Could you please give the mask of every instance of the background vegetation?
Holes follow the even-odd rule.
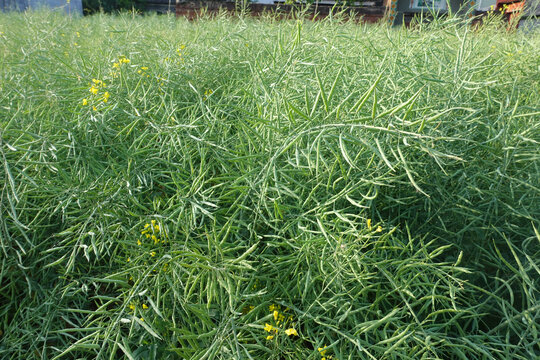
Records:
[[[340,22],[338,18],[315,22],[220,17],[190,22],[172,17],[96,16],[74,19],[50,13],[0,14],[0,282],[0,356],[4,359],[114,358],[151,359],[530,359],[538,357],[540,206],[540,103],[539,34],[504,33],[495,20],[478,29],[453,18],[405,29]]]
[[[82,0],[83,11],[85,15],[93,14],[98,12],[113,13],[121,11],[140,11],[144,10],[147,0]]]

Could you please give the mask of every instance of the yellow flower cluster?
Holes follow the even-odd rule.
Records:
[[[275,320],[277,325],[279,325],[284,322],[286,318],[286,314],[289,310],[289,308],[285,308],[283,312],[279,312],[281,311],[281,307],[278,303],[278,305],[271,304],[269,307],[270,312],[273,314],[274,322]],[[292,321],[294,316],[290,315],[287,317],[287,321]]]
[[[298,336],[298,335],[297,331],[293,328],[288,328],[290,329],[286,329],[285,332],[288,336]]]
[[[145,66],[143,66],[137,71],[139,75],[144,76],[146,76],[148,78],[151,76],[146,73],[146,72],[149,68]]]
[[[278,328],[276,328],[270,324],[266,323],[265,324],[264,330],[269,333],[274,333],[274,335],[269,335],[265,338],[268,340],[272,340],[277,332],[278,332]]]
[[[368,229],[371,231],[372,229],[372,221],[369,217],[366,222],[367,224]],[[383,230],[382,226],[379,225],[375,230],[375,232],[382,232]]]
[[[163,228],[159,225],[157,221],[153,219],[150,223],[146,223],[143,229],[140,234],[144,236],[143,240],[139,239],[137,241],[137,245],[142,246],[144,240],[151,240],[151,245],[166,244],[167,235]],[[149,253],[151,257],[155,257],[158,253],[156,251],[152,251]],[[163,271],[166,271],[166,267],[164,267]]]
[[[187,47],[183,44],[176,49],[176,51],[178,58],[171,59],[170,57],[167,57],[163,60],[166,62],[173,62],[173,59],[176,64],[180,64],[185,62],[184,57],[184,55],[183,50]]]
[[[132,303],[128,306],[130,310],[135,311],[137,307],[134,303]],[[149,308],[144,302],[141,307],[145,310]]]
[[[252,286],[252,290],[254,290],[258,289],[261,285],[259,279],[255,279],[255,281],[253,285]]]
[[[110,71],[110,75],[114,78],[118,77],[119,75],[119,71],[123,64],[128,64],[131,62],[130,59],[129,59],[122,55],[122,56],[119,57],[118,61],[113,63],[112,68],[114,68]]]
[[[205,90],[203,98],[203,100],[207,100],[210,95],[213,94],[213,90],[211,89],[207,89],[209,90]]]
[[[168,240],[168,235],[165,228],[156,220],[152,219],[148,223],[144,224],[141,234],[142,236],[135,240],[136,242],[142,252],[136,251],[142,256],[136,256],[133,260],[138,264],[136,265],[152,266],[152,270],[151,277],[161,271],[164,272],[169,272],[170,263],[166,262],[162,264],[158,264],[164,260],[161,256],[163,251],[159,246],[166,244]],[[132,272],[128,273],[128,281],[136,281],[140,274],[137,272],[138,268],[132,268]],[[130,256],[126,259],[128,263],[132,262]]]
[[[249,313],[256,308],[254,307],[256,306],[251,305],[247,305],[242,308],[242,314],[245,315]]]
[[[167,79],[164,78],[159,75],[158,75],[156,79],[156,82],[157,80],[159,86],[162,87],[164,85],[164,81]]]
[[[99,88],[104,87],[106,87],[106,84],[101,80],[96,79],[92,79],[91,88],[91,90],[90,90],[93,94],[97,94]]]
[[[107,103],[110,97],[110,93],[108,91],[104,91],[100,96],[99,93],[107,86],[104,81],[97,79],[92,79],[89,90],[91,94],[91,99],[84,98],[82,101],[82,106],[88,106],[91,100],[93,104],[92,106],[94,111],[97,111],[96,105],[100,103]]]
[[[508,4],[503,4],[498,10],[501,14],[505,13],[509,6]],[[493,14],[497,11],[496,6],[497,5],[491,5],[489,9],[488,14]]]
[[[182,58],[183,55],[182,52],[184,50],[186,46],[183,44],[178,47],[180,48],[177,48],[177,53],[180,58]]]
[[[281,328],[285,328],[284,333],[289,336],[299,336],[298,331],[294,328],[293,317],[292,315],[288,315],[289,308],[285,308],[285,310],[281,313],[281,306],[273,304],[269,306],[269,310],[273,317],[274,322],[275,326],[271,324],[265,323],[264,330],[270,334],[265,338],[268,340],[272,340],[275,336],[281,329]]]
[[[141,231],[141,235],[144,235],[146,239],[152,240],[154,245],[156,245],[160,243],[164,244],[167,237],[163,230],[157,222],[156,220],[151,220],[150,223],[146,223],[143,230]],[[140,246],[144,243],[140,239],[136,242]],[[163,238],[157,237],[163,234]],[[155,254],[151,256],[155,256]]]
[[[127,64],[130,63],[130,60],[124,56],[120,56],[118,60],[118,62],[114,62],[113,64],[113,68],[121,68],[119,67],[123,64]]]
[[[332,359],[332,355],[326,356],[327,351],[327,347],[325,344],[323,347],[319,347],[318,350],[322,358],[320,359],[323,360],[328,360]]]

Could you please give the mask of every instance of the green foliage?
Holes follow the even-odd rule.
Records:
[[[144,10],[147,0],[83,0],[82,2],[83,10],[86,15],[96,13],[102,11],[106,13],[113,13],[121,11],[130,11],[134,10],[136,11],[140,11]]]
[[[170,16],[98,15],[75,19],[53,13],[0,14],[0,327],[0,359],[120,358],[147,359],[323,359],[374,359],[530,359],[538,357],[540,218],[540,111],[539,34],[493,34],[497,21],[473,30],[461,20],[452,18],[401,29],[344,22],[338,17],[317,22],[222,17],[192,22]]]

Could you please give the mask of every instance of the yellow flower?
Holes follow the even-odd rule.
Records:
[[[103,95],[104,98],[103,101],[104,102],[106,103],[108,100],[110,96],[110,93],[109,92],[105,92]]]
[[[115,62],[114,64],[113,62],[113,68],[119,68],[120,64]]]
[[[272,340],[274,337],[274,335],[270,335],[265,338],[268,340]]]
[[[288,336],[295,335],[293,336],[298,336],[298,335],[297,331],[293,328],[288,328],[290,329],[285,330],[285,332]]]
[[[146,304],[142,304],[142,308],[144,309],[148,309],[148,306]]]
[[[326,352],[327,352],[326,348],[328,347],[326,346],[322,347],[319,347],[318,350],[321,355],[321,356],[325,356]]]
[[[141,240],[139,240],[141,239],[137,240],[137,245],[141,246],[142,244]]]
[[[93,111],[97,111],[97,110],[96,106],[93,106]],[[129,260],[128,259],[128,261],[129,261]]]
[[[156,252],[154,251],[149,254],[153,257],[156,256]]]
[[[84,106],[88,105],[88,103],[87,99],[83,99],[82,101],[82,105]]]
[[[80,33],[78,32],[76,32],[76,36],[79,38],[80,37]]]
[[[274,320],[277,320],[278,318],[278,316],[279,314],[277,310],[276,309],[273,313]]]
[[[141,67],[142,70],[148,70],[148,67],[142,66],[144,67]]]
[[[274,311],[276,307],[275,306],[274,304],[273,304],[269,306],[269,311],[272,312]]]
[[[127,259],[127,262],[130,262],[131,261],[129,256]],[[95,107],[94,108],[95,110]]]
[[[159,239],[154,235],[151,236],[151,237],[154,242],[154,244],[157,244],[159,241]]]
[[[89,91],[93,94],[94,94],[94,95],[98,93],[98,88],[97,88],[92,85],[92,86]]]
[[[132,311],[134,311],[136,307],[135,306],[134,304],[130,304],[129,307]]]
[[[369,217],[367,220],[367,226],[370,230],[371,229],[372,221]]]
[[[265,325],[264,330],[268,332],[272,332],[270,331],[274,330],[274,327],[271,325],[267,323],[265,323]]]
[[[382,226],[378,226],[376,230],[376,232],[382,232],[383,229]]]

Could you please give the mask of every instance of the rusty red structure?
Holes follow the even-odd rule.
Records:
[[[364,22],[375,22],[384,20],[393,25],[408,24],[414,16],[422,12],[429,17],[431,13],[443,14],[450,10],[454,12],[460,12],[470,17],[480,17],[491,11],[503,9],[510,23],[519,24],[519,19],[524,15],[528,18],[540,16],[540,9],[539,0],[369,0],[350,3],[346,6],[337,4],[333,1],[326,1],[316,2],[307,7],[303,4],[288,4],[281,0],[275,1],[263,0],[265,3],[245,1],[210,1],[176,0],[176,16],[183,17],[193,20],[204,14],[213,14],[224,11],[231,14],[245,13],[254,16],[260,16],[265,13],[269,13],[280,18],[291,18],[300,13],[306,18],[314,20],[321,19],[339,12],[344,18],[353,19]],[[149,0],[153,1],[172,1],[170,0]]]
[[[382,0],[365,1],[363,6],[337,7],[330,2],[313,4],[307,8],[303,8],[298,5],[277,1],[271,4],[267,3],[247,3],[243,9],[241,3],[230,1],[179,1],[176,5],[176,15],[185,17],[189,19],[194,19],[205,13],[210,14],[225,11],[229,13],[238,13],[244,10],[250,15],[255,16],[260,16],[265,13],[272,14],[280,18],[294,17],[299,10],[308,18],[314,20],[321,19],[338,12],[346,18],[359,19],[368,22],[375,22],[380,20],[385,14],[386,7],[384,5]]]

